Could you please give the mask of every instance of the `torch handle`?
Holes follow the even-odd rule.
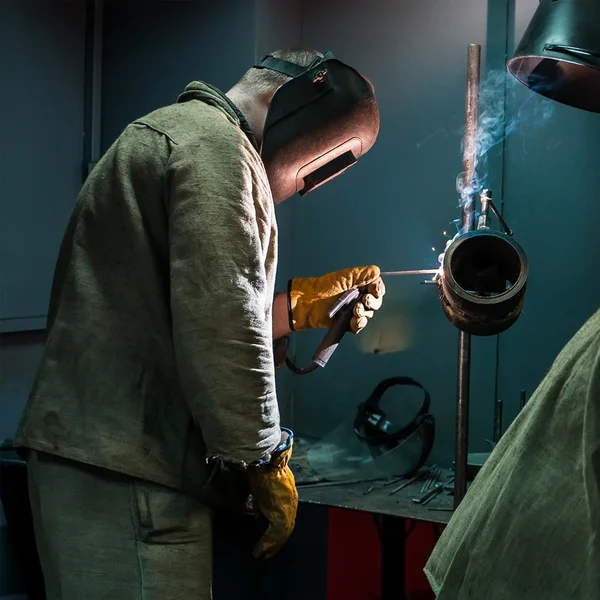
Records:
[[[343,337],[349,330],[355,304],[361,299],[362,293],[356,300],[348,304],[337,310],[330,327],[318,347],[312,359],[319,367],[325,367],[328,361],[336,350]]]

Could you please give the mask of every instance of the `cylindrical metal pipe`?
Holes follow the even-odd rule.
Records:
[[[463,186],[470,193],[463,207],[462,225],[464,234],[473,229],[474,202],[474,189],[476,178],[480,75],[481,53],[481,45],[471,43],[468,47],[465,129],[463,147]],[[457,400],[455,446],[455,474],[454,507],[458,506],[466,494],[467,484],[469,408],[470,394],[471,344],[471,335],[460,330],[459,337],[457,381]]]
[[[447,248],[443,258],[442,268],[443,276],[439,278],[440,297],[444,313],[451,323],[460,330],[473,335],[484,336],[496,335],[510,328],[521,316],[529,273],[528,260],[522,248],[510,237],[502,233],[483,228],[461,235]]]

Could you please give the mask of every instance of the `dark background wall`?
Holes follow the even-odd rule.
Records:
[[[255,33],[254,22],[254,3],[241,0],[231,0],[226,3],[187,1],[174,2],[156,1],[144,2],[143,10],[138,2],[109,2],[105,4],[104,20],[102,86],[102,143],[104,150],[112,143],[129,122],[163,105],[173,103],[189,82],[195,79],[205,80],[226,91],[251,64],[254,56]]]
[[[381,132],[374,149],[346,174],[296,203],[294,225],[294,268],[300,276],[361,264],[378,264],[384,270],[433,268],[445,243],[444,230],[453,235],[452,222],[458,215],[455,181],[461,170],[461,134],[464,121],[464,93],[466,73],[466,48],[468,43],[486,44],[487,4],[474,0],[463,0],[459,4],[438,0],[411,2],[333,0],[326,2],[304,2],[303,44],[330,49],[368,75],[375,87],[381,112]],[[442,315],[435,286],[421,285],[422,278],[389,278],[386,300],[377,320],[356,338],[348,337],[324,371],[296,380],[296,429],[321,436],[344,419],[353,417],[358,403],[365,399],[379,381],[387,377],[403,375],[418,379],[432,394],[433,409],[440,424],[434,460],[449,460],[453,439],[457,333]],[[393,418],[407,417],[422,399],[417,390],[393,388],[386,395],[385,408]],[[482,405],[472,416],[481,431],[492,408],[494,374],[473,380],[473,392]],[[310,332],[297,338],[298,360],[308,358],[322,333]],[[476,339],[476,362],[493,361],[494,341]],[[383,346],[395,351],[372,353]]]
[[[533,103],[528,90],[515,88],[508,105],[508,117],[518,120],[519,128],[507,138],[504,168],[506,215],[528,254],[531,272],[524,315],[518,325],[500,338],[500,393],[509,405],[509,417],[516,413],[520,388],[531,393],[548,370],[557,354],[575,332],[599,307],[600,283],[594,275],[600,256],[600,247],[597,242],[596,224],[600,218],[600,208],[596,191],[600,183],[600,172],[596,167],[600,149],[600,118],[596,115],[554,103]],[[516,3],[515,40],[519,40],[538,3],[534,0],[520,0]]]
[[[301,200],[296,198],[277,209],[281,234],[279,284],[282,288],[289,276],[313,275],[356,264],[377,263],[384,269],[432,267],[458,213],[455,180],[461,169],[466,45],[471,42],[484,44],[484,74],[498,73],[536,7],[536,0],[461,1],[311,0],[231,0],[225,3],[195,0],[107,1],[102,12],[100,148],[106,149],[130,120],[174,99],[191,79],[204,79],[225,90],[258,57],[275,48],[301,45],[332,51],[365,72],[376,86],[383,128],[375,148],[348,173]],[[13,436],[41,353],[42,334],[53,268],[64,227],[82,180],[89,139],[90,56],[86,36],[86,2],[75,0],[0,0],[0,126],[0,332],[0,439]],[[600,210],[594,196],[600,177],[595,165],[600,137],[600,118],[555,104],[549,107],[526,90],[509,85],[506,93],[501,74],[486,98],[497,119],[518,123],[514,132],[490,152],[488,182],[531,261],[531,276],[523,318],[500,339],[474,340],[471,428],[471,450],[483,450],[492,429],[492,409],[496,386],[505,404],[505,427],[517,415],[519,390],[533,391],[564,344],[596,308],[599,287],[594,268],[598,258],[595,232]],[[380,315],[358,338],[348,336],[326,370],[302,379],[278,373],[283,419],[302,433],[321,436],[347,417],[380,379],[393,375],[413,376],[430,389],[439,430],[433,460],[448,463],[452,461],[457,334],[442,315],[434,288],[409,278],[388,281],[388,296]],[[296,336],[294,349],[298,362],[308,361],[322,333],[312,332]],[[412,407],[412,396],[402,395],[405,413]],[[373,355],[376,345],[393,351]]]
[[[0,440],[13,437],[43,350],[43,331],[54,265],[60,242],[88,163],[94,160],[94,148],[104,151],[132,119],[174,100],[188,82],[201,78],[226,91],[257,57],[276,47],[300,44],[299,3],[290,1],[283,11],[280,3],[271,0],[214,2],[190,0],[110,1],[95,12],[93,3],[82,0],[0,0],[0,123],[3,131],[0,147]],[[0,599],[21,592],[23,588],[6,545],[4,515],[0,503]],[[291,212],[285,207],[278,213],[283,240],[280,249],[282,278],[288,277],[291,254]],[[280,375],[281,398],[290,398],[292,378],[286,373]],[[94,13],[98,19],[95,52],[92,38]],[[99,89],[92,90],[95,79]],[[100,135],[95,139],[95,126]]]
[[[537,3],[533,0],[484,4],[469,0],[453,3],[431,0],[421,2],[341,1],[275,3],[271,1],[217,3],[181,0],[141,2],[107,2],[104,8],[101,84],[101,149],[105,149],[131,119],[175,99],[188,81],[199,77],[226,90],[252,61],[272,48],[299,44],[333,51],[367,73],[376,85],[383,125],[377,145],[353,170],[302,200],[293,200],[278,209],[281,233],[279,285],[283,286],[288,277],[319,274],[335,268],[374,262],[386,269],[431,267],[458,212],[454,181],[461,169],[460,148],[464,108],[465,49],[468,42],[483,43],[486,72],[501,71],[507,49],[519,38]],[[511,86],[506,103],[494,103],[509,121],[518,119],[518,128],[490,154],[489,182],[532,261],[525,316],[500,341],[498,354],[495,340],[474,340],[472,449],[482,448],[491,431],[496,358],[499,362],[499,392],[506,405],[506,424],[516,415],[519,390],[533,391],[558,351],[596,306],[596,279],[590,276],[597,253],[593,234],[597,205],[592,197],[598,175],[594,166],[600,121],[595,116],[557,105],[545,106],[527,90]],[[0,95],[5,142],[0,148],[0,324],[3,331],[21,332],[43,326],[54,263],[63,230],[82,179],[84,117],[85,3],[76,1],[4,0],[1,5],[0,71],[8,93]],[[456,334],[440,312],[435,290],[413,278],[388,281],[388,297],[379,317],[360,337],[347,339],[326,370],[306,378],[292,378],[280,372],[285,419],[304,433],[323,435],[347,415],[382,377],[399,374],[414,376],[430,389],[440,426],[435,460],[450,459],[453,440]],[[40,334],[17,333],[1,338],[3,373],[0,382],[0,438],[13,433],[40,354]],[[296,338],[296,359],[307,361],[322,332],[310,332]],[[374,355],[371,349],[382,344],[399,351]]]
[[[523,317],[499,339],[473,339],[470,450],[488,450],[485,438],[491,438],[496,383],[499,397],[504,403],[504,426],[508,427],[518,412],[520,389],[531,395],[561,348],[597,307],[600,284],[592,275],[599,256],[594,230],[600,214],[594,195],[600,176],[593,163],[600,150],[600,120],[598,116],[551,103],[506,78],[504,66],[538,4],[536,0],[482,3],[474,0],[401,2],[347,0],[304,1],[302,44],[331,49],[369,75],[376,88],[381,110],[381,134],[374,148],[355,168],[294,205],[294,272],[301,276],[355,264],[376,263],[386,270],[433,267],[443,241],[442,230],[452,231],[451,220],[458,216],[455,180],[461,169],[461,137],[463,125],[467,43],[483,43],[481,111],[487,122],[490,148],[486,167],[480,172],[529,257],[531,274]],[[430,390],[438,428],[432,460],[449,465],[453,458],[456,385],[457,333],[442,316],[435,288],[421,284],[415,277],[387,281],[388,294],[380,315],[358,338],[347,339],[324,371],[295,381],[296,429],[321,436],[354,412],[356,406],[383,377],[406,374],[419,380]],[[296,337],[297,357],[308,360],[322,333],[312,332]],[[385,407],[393,414],[400,414],[396,399],[407,407],[412,400],[405,391],[391,390]],[[373,347],[395,343],[398,352],[373,354]]]
[[[41,355],[43,335],[36,331],[44,326],[52,274],[62,234],[81,180],[84,67],[85,7],[83,3],[36,0],[1,0],[0,5],[0,346],[0,441],[13,435]],[[0,502],[0,597],[13,596],[22,591],[23,583],[7,545],[4,513]]]
[[[83,3],[49,2],[42,0],[3,0],[0,4],[0,121],[2,140],[0,147],[0,336],[0,440],[13,434],[41,351],[39,334],[24,333],[5,335],[1,333],[43,328],[54,265],[63,231],[81,180],[83,113],[85,7]]]
[[[1,0],[0,5],[0,121],[2,141],[0,145],[0,440],[12,436],[26,398],[41,351],[41,335],[31,331],[44,327],[53,269],[63,232],[81,181],[82,158],[85,8],[82,2],[50,2],[43,0]]]

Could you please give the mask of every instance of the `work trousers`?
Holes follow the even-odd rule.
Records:
[[[191,497],[168,488],[76,462],[64,460],[50,455],[33,452],[28,457],[29,489],[37,547],[44,576],[48,600],[208,600],[212,597],[212,526],[210,509]]]

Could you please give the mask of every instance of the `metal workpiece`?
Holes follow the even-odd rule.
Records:
[[[432,488],[428,490],[424,493],[419,496],[413,498],[412,501],[417,504],[426,505],[430,502],[437,496],[446,490],[449,490],[454,483],[454,478],[451,478],[449,481],[436,483]]]
[[[472,231],[457,238],[446,250],[443,261],[443,277],[439,279],[438,283],[442,308],[449,321],[460,330],[469,334],[480,336],[496,335],[507,330],[515,323],[522,313],[529,272],[528,260],[521,246],[511,237],[499,232],[485,229]]]
[[[421,478],[420,474],[415,476],[405,481],[390,491],[389,496],[392,496],[405,489]]]
[[[438,482],[441,475],[442,471],[441,467],[435,465],[430,468],[429,473],[421,489],[421,493],[425,493],[427,491]]]

